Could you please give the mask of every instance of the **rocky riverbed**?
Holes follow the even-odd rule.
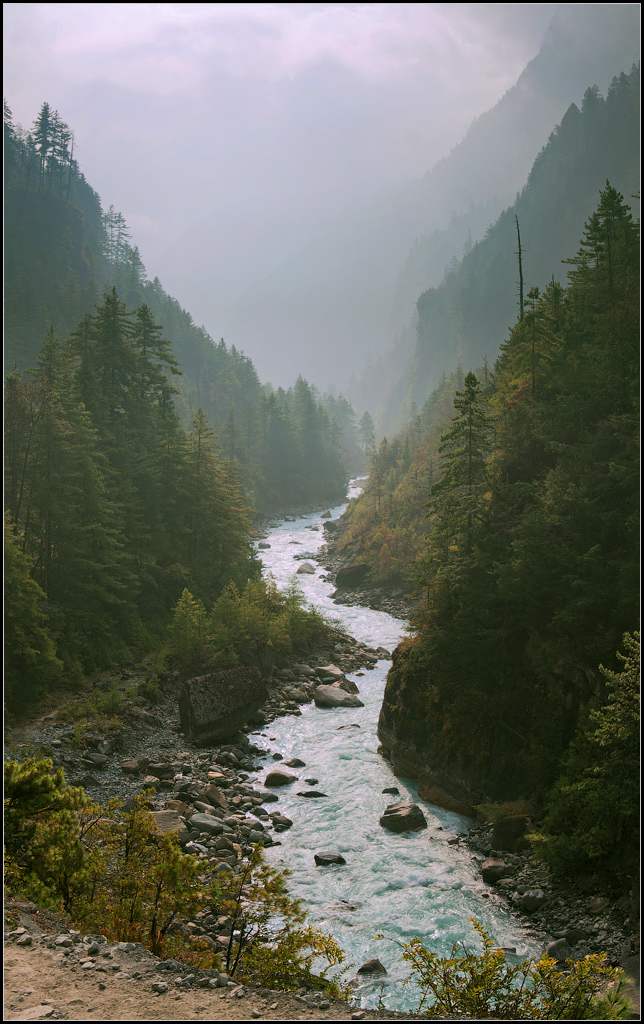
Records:
[[[297,660],[276,665],[268,690],[268,699],[246,727],[227,743],[203,749],[187,741],[181,730],[177,703],[181,682],[176,674],[161,672],[158,698],[152,701],[143,695],[153,669],[144,662],[135,661],[93,679],[95,690],[118,693],[118,713],[112,722],[108,716],[99,724],[73,714],[62,717],[55,711],[6,734],[5,757],[21,759],[35,753],[52,758],[55,766],[63,766],[69,783],[80,785],[100,804],[118,796],[128,807],[143,789],[151,790],[150,805],[162,830],[177,830],[182,847],[203,862],[204,872],[240,871],[259,841],[266,847],[280,843],[279,835],[293,823],[279,811],[279,787],[250,782],[250,775],[262,770],[259,757],[290,770],[279,749],[270,747],[270,731],[260,747],[247,734],[283,715],[299,715],[303,704],[313,701],[320,686],[346,694],[355,684],[343,688],[344,673],[368,672],[386,653],[336,631],[318,651],[299,652]],[[507,904],[544,949],[559,957],[580,957],[590,952],[605,952],[610,960],[635,975],[638,969],[637,894],[620,892],[594,876],[574,885],[553,877],[529,850],[516,853],[494,849],[491,828],[474,825],[466,836],[455,834],[448,842],[466,847],[489,883],[481,898]],[[378,595],[363,587],[339,592],[335,600],[378,607],[402,619],[410,613],[404,594]],[[214,951],[226,952],[231,923],[204,913],[194,921],[178,923],[178,928],[202,937]],[[330,582],[342,563],[328,546],[315,556],[326,568]]]
[[[328,538],[327,542],[316,554],[316,559],[324,568],[327,574],[324,578],[336,587],[333,597],[336,604],[345,605],[362,606],[385,612],[399,619],[408,620],[417,604],[410,594],[410,587],[399,585],[387,587],[372,584],[367,573],[358,583],[351,580],[350,570],[353,564],[352,559],[338,553],[332,534],[325,530],[325,534]]]

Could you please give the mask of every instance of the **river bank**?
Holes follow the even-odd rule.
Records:
[[[380,916],[379,927],[396,922],[395,905],[402,915],[403,895],[419,902],[422,917],[447,921],[445,942],[460,916],[465,927],[468,914],[501,922],[497,914],[513,915],[501,929],[530,937],[530,954],[538,955],[563,932],[582,932],[573,946],[574,957],[593,950],[607,951],[612,961],[621,963],[635,951],[625,922],[628,911],[588,881],[587,891],[579,892],[549,877],[528,853],[507,859],[512,870],[503,886],[484,883],[479,869],[490,850],[490,834],[455,816],[442,817],[425,807],[431,825],[424,836],[389,838],[378,825],[378,808],[393,798],[381,796],[383,781],[391,775],[371,740],[388,662],[388,649],[335,631],[317,651],[299,652],[297,658],[277,665],[261,720],[250,724],[227,744],[203,750],[191,745],[181,733],[177,705],[178,678],[166,672],[157,702],[140,695],[150,666],[133,662],[95,679],[96,689],[113,686],[120,692],[122,729],[116,733],[57,722],[54,712],[11,736],[7,756],[38,751],[64,766],[68,779],[102,802],[115,795],[127,801],[146,788],[154,790],[153,806],[160,815],[172,811],[183,847],[203,861],[204,870],[216,870],[222,865],[239,869],[261,837],[273,863],[296,867],[293,880],[312,901],[314,913],[328,916],[322,928],[353,939],[363,918],[374,935],[368,911]],[[291,517],[270,538],[271,571],[287,580],[305,556],[318,563],[323,540],[322,520]],[[332,712],[315,709],[316,670],[331,665],[357,678],[363,699],[371,706],[364,712]],[[339,840],[350,855],[348,868],[315,869],[313,849],[325,846],[336,825],[321,810],[334,807],[348,827],[348,838]],[[343,610],[363,638],[387,631],[389,650],[403,626],[378,612],[365,619],[357,605]],[[264,783],[267,772],[281,764],[297,776],[317,775],[303,782],[323,788],[322,800],[303,799],[295,784],[273,791]],[[226,803],[208,809],[222,824],[217,837],[190,825],[205,790],[216,784]],[[309,590],[306,596],[327,611],[336,608],[325,576],[317,571],[301,578]],[[192,934],[204,934],[219,950],[226,950],[225,928],[206,918],[181,924]],[[519,914],[511,902],[514,891],[539,888],[546,896],[537,910]],[[395,1002],[399,989],[395,962],[387,962],[392,976],[387,997]],[[359,997],[376,1006],[379,994],[372,984]],[[344,765],[351,769],[336,798],[333,791]],[[311,886],[330,883],[334,901]],[[354,737],[350,753],[335,742],[341,737]],[[357,809],[367,808],[366,825],[357,825]],[[342,1020],[365,1010],[344,1007]],[[376,850],[375,876],[366,860]],[[411,791],[406,780],[399,780],[403,798]],[[454,864],[467,881],[453,881]],[[366,1019],[395,1019],[377,1017],[368,1009]],[[310,555],[302,549],[309,544],[316,550]],[[300,765],[289,766],[296,752]],[[289,846],[289,837],[297,832],[297,841]],[[320,748],[327,757],[319,762]]]
[[[100,949],[90,951],[92,941],[72,932],[64,918],[23,902],[8,900],[5,918],[7,1019],[121,1019],[124,1005],[131,1019],[203,1019],[204,1012],[213,1019],[415,1019],[414,1014],[368,1011],[331,999],[328,1006],[307,1006],[307,994],[268,993],[227,981],[222,990],[211,991],[207,972],[192,971],[175,963],[169,970],[137,944],[100,944]],[[7,753],[39,752],[65,767],[70,782],[82,784],[95,799],[118,795],[127,800],[144,788],[154,788],[153,804],[161,811],[180,793],[180,783],[205,784],[214,768],[227,802],[227,812],[238,811],[232,864],[240,863],[250,851],[243,823],[249,818],[244,803],[254,794],[266,801],[267,792],[248,786],[249,773],[258,768],[256,755],[265,753],[241,733],[235,742],[207,752],[191,747],[180,734],[175,696],[168,694],[141,717],[146,702],[133,698],[133,718],[125,714],[127,742],[114,752],[113,763],[91,773],[83,762],[92,748],[66,754],[65,729],[47,717],[15,732]],[[528,890],[538,885],[549,896],[545,905],[533,914],[522,916],[521,923],[545,949],[546,944],[572,928],[584,933],[575,939],[574,957],[601,950],[633,976],[637,973],[638,959],[632,955],[627,933],[618,926],[625,908],[610,902],[610,893],[553,879],[527,853],[508,858],[516,867],[514,883]],[[365,670],[377,654],[346,638],[338,638],[333,652],[346,671],[355,670],[360,662]],[[448,837],[448,842],[465,847],[481,864],[490,853],[491,830],[484,826],[473,826],[467,834]],[[273,690],[273,707],[266,710],[266,715],[296,717],[303,701],[295,707],[291,693],[297,680],[278,680]],[[187,833],[180,838],[183,846],[211,868],[232,862],[218,856],[209,837]],[[225,938],[198,921],[180,927],[208,935],[225,950]],[[489,886],[480,897],[491,903],[509,900],[498,886]],[[271,835],[279,846],[279,814],[265,823],[265,842]],[[120,685],[137,680],[137,666],[121,669]],[[284,758],[274,749],[270,754],[276,768]],[[173,780],[145,774],[150,770],[161,774],[164,770]],[[22,1016],[38,1006],[40,1017]],[[132,760],[138,760],[138,773],[132,773]],[[319,656],[324,661],[330,650],[322,649]],[[71,937],[72,946],[64,946],[65,936]],[[144,666],[139,666],[140,678],[144,678]],[[154,715],[157,725],[145,719]],[[152,985],[168,985],[160,991]]]

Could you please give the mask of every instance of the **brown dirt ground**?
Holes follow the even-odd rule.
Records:
[[[245,994],[240,998],[230,990],[176,987],[172,972],[157,969],[157,962],[134,951],[120,951],[115,944],[109,944],[112,957],[95,956],[93,968],[83,968],[74,952],[68,959],[61,950],[48,948],[40,943],[43,935],[55,935],[66,929],[67,922],[59,915],[9,900],[5,906],[13,911],[12,917],[33,936],[33,945],[19,947],[11,938],[5,945],[4,968],[4,1021],[48,1019],[97,1021],[140,1020],[349,1020],[359,1009],[334,998],[327,1009],[310,1009],[292,993],[243,987]],[[391,1011],[366,1010],[364,1020],[421,1019]],[[168,982],[168,991],[159,995],[150,988],[154,981]]]

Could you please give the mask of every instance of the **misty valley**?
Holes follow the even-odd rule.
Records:
[[[205,259],[184,292],[207,314],[205,327],[165,289],[139,247],[148,216],[133,207],[132,223],[84,176],[82,134],[46,100],[26,128],[20,88],[4,104],[5,328],[5,1019],[119,1019],[127,999],[135,1019],[391,1019],[397,1015],[468,1019],[620,1019],[639,1016],[639,280],[640,83],[634,5],[487,5],[475,16],[466,5],[417,5],[456,36],[470,16],[519,38],[519,16],[542,18],[554,11],[540,48],[507,90],[423,175],[375,200],[366,185],[364,202],[306,221],[296,186],[279,247],[260,215],[240,285],[207,284]],[[264,18],[317,18],[371,17],[365,5],[271,5]],[[230,17],[221,39],[257,5],[202,5],[204,20]],[[196,14],[185,7],[183,27],[167,50],[170,83]],[[208,161],[182,152],[180,204]],[[275,113],[274,82],[253,122],[259,141]],[[128,162],[125,128],[120,158],[128,176],[154,174]],[[306,80],[311,97],[324,78]]]

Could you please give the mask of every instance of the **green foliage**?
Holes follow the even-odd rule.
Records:
[[[521,815],[526,813],[526,802],[522,800],[513,802],[499,803],[487,803],[476,805],[474,809],[476,813],[477,820],[482,822],[495,823],[508,816],[517,815]]]
[[[481,954],[455,944],[450,957],[442,957],[427,950],[418,938],[403,944],[403,959],[413,968],[411,979],[420,987],[421,995],[418,1011],[429,1017],[439,1014],[462,1014],[475,1020],[491,1019],[594,1020],[621,1019],[627,1015],[628,1007],[619,990],[622,971],[607,966],[601,954],[589,956],[580,961],[568,961],[566,970],[562,971],[555,960],[544,956],[537,962],[524,961],[512,966],[480,923],[469,918],[484,948]]]
[[[167,656],[170,664],[187,674],[198,674],[207,670],[212,663],[212,654],[207,633],[206,613],[202,603],[194,598],[185,588],[175,609],[168,629]]]
[[[5,607],[4,630],[4,667],[5,699],[9,710],[20,709],[58,682],[62,673],[62,662],[57,656],[55,639],[47,611],[46,595],[30,574],[30,565],[6,515],[5,516],[4,560],[4,597]]]
[[[147,793],[136,798],[133,810],[123,813],[117,800],[104,809],[89,801],[81,789],[67,786],[62,769],[52,773],[52,761],[31,759],[23,763],[5,762],[4,787],[6,880],[10,891],[25,894],[45,905],[68,912],[76,924],[102,933],[112,940],[142,941],[156,955],[170,954],[168,931],[178,918],[195,914],[211,897],[197,882],[198,866],[195,859],[182,853],[173,835],[160,835],[146,805]],[[202,963],[203,951],[196,950]]]
[[[323,396],[301,378],[286,392],[262,387],[251,360],[222,341],[215,343],[156,279],[150,281],[123,215],[111,205],[104,213],[98,196],[87,184],[74,157],[73,133],[50,106],[44,102],[31,132],[13,123],[9,108],[5,107],[5,268],[7,297],[5,315],[5,365],[8,370],[16,363],[23,370],[35,363],[42,339],[51,325],[60,338],[73,337],[77,356],[83,358],[84,398],[94,417],[107,410],[113,428],[115,410],[131,415],[155,393],[162,403],[167,442],[173,434],[172,416],[189,431],[198,409],[221,439],[221,453],[240,482],[249,505],[264,508],[344,496],[347,481],[346,460],[354,471],[361,463],[353,410],[343,396]],[[123,453],[149,453],[149,429],[136,438],[128,437]],[[136,314],[123,317],[115,304],[110,313],[101,297],[116,295]],[[141,503],[148,515],[154,490],[148,476]],[[209,514],[202,525],[192,508],[192,529],[208,536]],[[139,566],[157,582],[148,557]],[[171,492],[158,500],[172,506],[177,497]],[[196,564],[211,576],[209,557]],[[170,384],[167,379],[180,373],[181,385]],[[148,517],[147,524],[154,536],[156,525]],[[168,474],[175,490],[178,477]]]
[[[286,887],[287,871],[277,871],[264,861],[261,848],[257,847],[250,859],[238,875],[231,872],[219,876],[216,910],[231,918],[232,934],[225,961],[226,970],[233,976],[237,973],[263,987],[295,990],[302,986],[322,988],[334,994],[339,993],[336,977],[327,978],[330,969],[342,965],[346,955],[333,938],[306,924],[306,915],[299,902],[288,895]],[[316,967],[321,959],[327,966]]]
[[[425,513],[428,493],[433,491],[439,476],[440,455],[439,450],[440,438],[454,409],[455,392],[464,387],[464,376],[458,371],[443,380],[400,436],[391,441],[384,437],[377,449],[372,440],[369,448],[371,472],[363,493],[351,502],[334,539],[340,553],[370,565],[370,579],[375,585],[399,587],[412,579],[416,565],[424,554],[426,531]]]
[[[541,834],[532,837],[547,858],[561,870],[574,873],[592,870],[594,866],[608,864],[636,871],[639,830],[639,780],[640,696],[639,633],[623,637],[624,654],[617,653],[624,666],[620,673],[601,668],[608,691],[606,702],[591,711],[586,722],[579,728],[563,761],[563,771],[546,800],[547,811]]]
[[[195,914],[204,904],[206,896],[197,882],[198,866],[196,859],[182,853],[173,834],[159,835],[152,815],[147,806],[147,793],[137,797],[131,811],[122,813],[116,803],[111,805],[109,814],[99,819],[85,834],[85,842],[88,853],[88,882],[82,893],[77,893],[71,908],[76,920],[99,930],[113,940],[143,942],[156,955],[163,955],[168,931],[177,919]]]
[[[639,476],[638,415],[639,365],[637,228],[620,194],[609,184],[600,193],[597,214],[590,218],[580,256],[573,261],[567,289],[553,282],[541,293],[530,289],[524,317],[512,330],[481,401],[491,430],[481,421],[478,469],[469,486],[466,407],[461,410],[444,438],[452,438],[444,477],[431,487],[435,497],[424,555],[417,562],[416,578],[426,598],[415,618],[419,642],[398,660],[394,674],[406,696],[395,711],[396,727],[422,744],[431,734],[433,759],[459,771],[491,800],[504,801],[532,795],[541,805],[561,770],[560,761],[577,729],[581,709],[594,702],[599,709],[607,696],[597,666],[615,667],[615,652],[624,633],[637,628],[639,601],[638,548]],[[564,783],[588,792],[587,768],[599,778],[597,751],[580,739],[576,764]],[[630,831],[633,766],[629,759],[612,802],[624,824],[615,828],[617,837]],[[585,819],[591,837],[581,864],[604,844],[598,835],[616,819],[601,812],[592,826],[581,801],[569,820]],[[459,387],[460,401],[467,403],[467,389]]]
[[[186,674],[202,673],[217,667],[227,667],[258,657],[266,647],[272,648],[277,658],[297,649],[305,649],[322,639],[332,625],[314,608],[306,608],[303,596],[294,583],[281,593],[271,577],[249,580],[242,592],[231,582],[214,602],[210,613],[185,590],[175,610],[168,632],[167,656],[171,665]]]
[[[53,773],[51,759],[30,758],[22,763],[15,761],[4,762],[4,839],[6,880],[9,891],[23,892],[46,905],[58,906],[61,901],[66,910],[70,906],[72,885],[82,886],[86,879],[85,870],[86,860],[82,831],[79,827],[79,815],[88,813],[90,805],[82,790],[66,785],[62,768]]]
[[[123,706],[123,698],[114,683],[109,690],[95,689],[85,697],[67,702],[58,709],[56,717],[59,722],[66,722],[76,725],[75,745],[79,745],[82,741],[85,733],[91,727],[107,733],[116,732],[121,726],[119,715]]]
[[[344,953],[333,938],[308,925],[300,903],[286,893],[286,875],[265,863],[259,846],[240,872],[220,873],[214,883],[206,881],[197,859],[182,852],[174,834],[160,834],[148,805],[149,792],[137,796],[130,811],[123,811],[120,801],[113,801],[104,809],[91,802],[80,789],[67,786],[62,768],[52,773],[52,760],[32,758],[24,762],[5,762],[4,787],[6,883],[10,893],[23,894],[48,906],[67,911],[76,925],[98,931],[112,940],[139,941],[158,956],[179,956],[182,962],[203,967],[221,967],[220,957],[200,941],[173,934],[173,927],[205,908],[230,918],[233,932],[226,956],[226,970],[268,987],[296,989],[304,984],[338,993],[337,979],[327,973],[344,962]]]
[[[586,220],[608,178],[625,196],[639,195],[639,66],[613,80],[605,99],[592,89],[587,90],[581,110],[572,103],[534,162],[527,181],[513,205],[504,210],[476,244],[439,286],[424,292],[418,300],[417,342],[412,364],[410,397],[421,403],[442,369],[451,370],[458,358],[468,366],[480,366],[485,356],[494,359],[508,326],[517,318],[516,216],[527,253],[524,265],[530,283],[544,290],[554,273],[558,276],[560,263],[574,251]],[[537,340],[536,376],[547,353]],[[420,247],[419,263],[428,258]],[[531,335],[532,327],[528,322],[525,335]]]

